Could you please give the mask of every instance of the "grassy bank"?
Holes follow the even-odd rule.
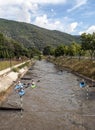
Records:
[[[13,66],[19,64],[23,62],[21,61],[12,60],[11,62],[9,61],[0,61],[0,71]]]
[[[79,59],[72,58],[68,57],[70,58],[62,57],[60,57],[56,58],[52,57],[48,59],[59,67],[62,68],[67,68],[75,72],[79,72],[78,73],[88,77],[91,78],[93,78],[95,81],[95,61],[87,60],[88,59],[83,59],[79,60]]]

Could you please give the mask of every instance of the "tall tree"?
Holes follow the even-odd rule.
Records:
[[[89,34],[83,33],[81,36],[82,47],[84,50],[88,50],[92,60],[93,57],[95,52],[95,33],[91,34]]]
[[[55,55],[56,57],[61,56],[65,55],[64,54],[64,45],[59,45],[55,50]]]
[[[51,55],[52,48],[49,44],[48,46],[44,47],[43,52],[44,55]]]
[[[69,46],[69,47],[68,51],[70,52],[68,52],[71,57],[76,55],[77,51],[77,46],[75,42],[72,42]]]

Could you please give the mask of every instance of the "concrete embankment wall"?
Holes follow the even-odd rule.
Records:
[[[10,86],[14,84],[14,81],[16,81],[20,75],[21,78],[28,70],[28,67],[25,67],[21,69],[17,72],[14,72],[10,69],[12,68],[10,68],[0,71],[0,92],[6,91]],[[21,66],[20,65],[25,63],[26,62],[22,63],[18,65],[14,66],[15,67]]]

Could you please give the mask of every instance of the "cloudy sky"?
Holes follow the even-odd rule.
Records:
[[[57,30],[68,33],[74,35],[78,35],[84,33],[82,32],[91,33],[95,32],[95,0],[5,0],[0,0],[0,18],[1,18],[18,21],[30,23],[38,26],[52,30]]]

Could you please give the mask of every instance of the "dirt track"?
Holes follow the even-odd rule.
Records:
[[[78,84],[77,77],[72,74],[65,71],[61,72],[56,69],[53,64],[45,62],[46,61],[37,61],[35,65],[30,69],[24,77],[25,78],[32,78],[36,81],[40,81],[41,82],[36,82],[37,87],[33,89],[29,87],[30,88],[25,88],[26,93],[24,97],[23,98],[23,107],[24,111],[1,110],[0,113],[0,130],[95,130],[95,114],[95,88],[87,88],[81,89]],[[16,108],[20,107],[20,99],[18,94],[13,89],[9,96],[7,100],[2,106],[5,107]],[[31,80],[22,80],[22,82],[26,83],[31,82]]]

